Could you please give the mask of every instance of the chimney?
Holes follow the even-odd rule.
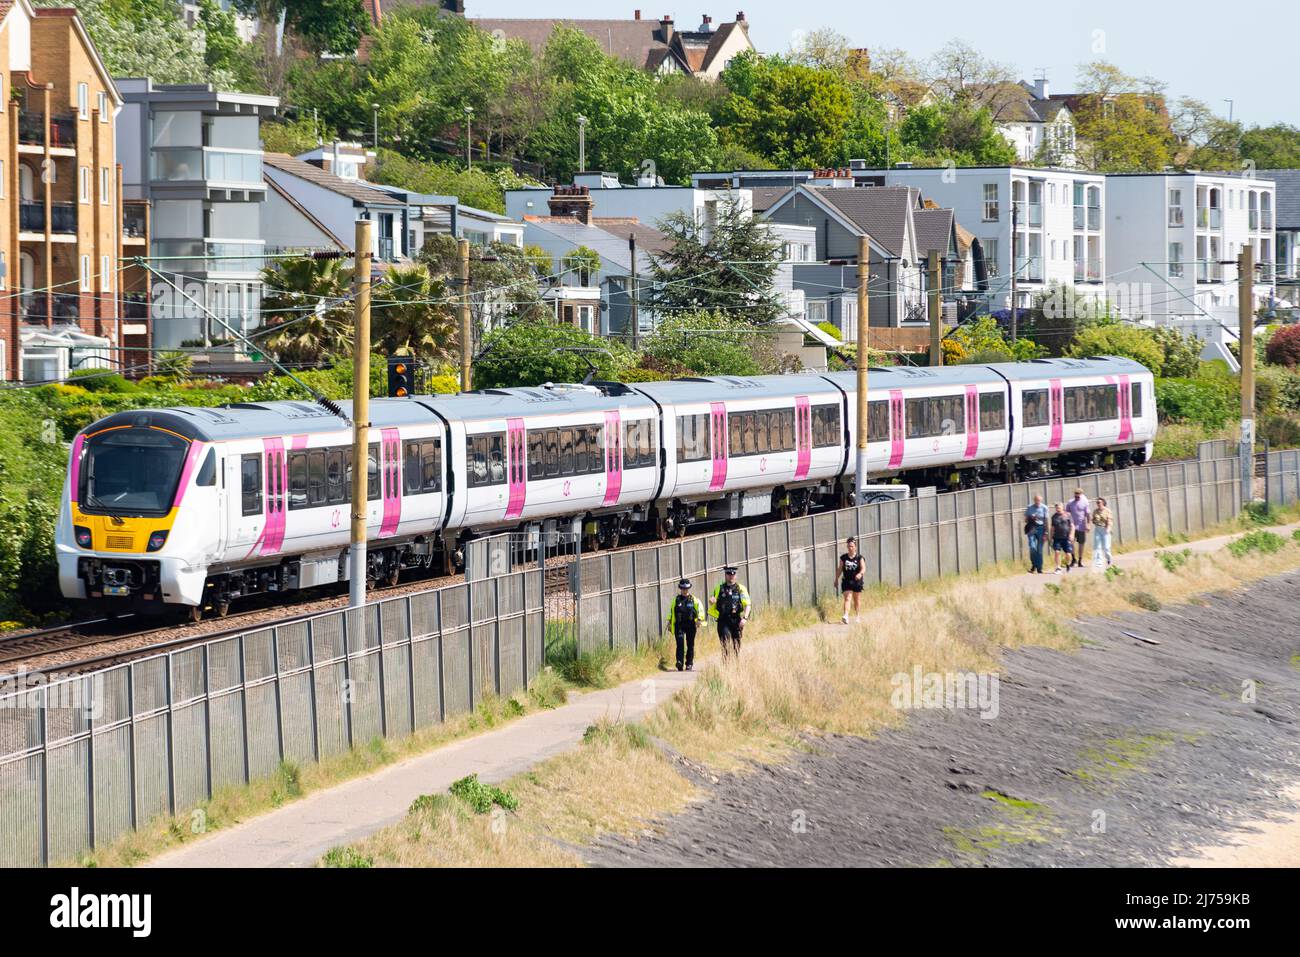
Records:
[[[670,16],[666,15],[660,18],[662,41],[666,44],[670,42],[672,38],[674,30],[674,19]]]
[[[634,11],[634,20],[640,21],[641,17],[641,12],[639,8]]]
[[[556,186],[548,200],[551,215],[557,217],[572,217],[585,225],[589,225],[594,204],[587,186]]]
[[[698,32],[705,33],[711,32],[712,28],[711,26],[712,20],[711,16],[707,15],[702,15],[701,25]]]
[[[745,15],[743,10],[737,12],[735,19],[737,23],[742,23],[746,21]]]
[[[1046,100],[1049,96],[1049,83],[1047,77],[1044,75],[1035,79],[1033,87],[1035,98],[1041,100]]]

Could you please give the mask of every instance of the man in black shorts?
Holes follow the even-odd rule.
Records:
[[[724,570],[725,580],[715,588],[710,600],[709,614],[717,621],[718,633],[724,659],[734,650],[738,658],[744,625],[749,616],[751,603],[747,590],[736,580],[737,568],[728,565]]]
[[[689,579],[684,578],[679,581],[679,592],[671,605],[667,621],[668,629],[674,636],[676,644],[676,670],[693,670],[694,647],[698,623],[704,619],[705,615],[704,609],[699,599],[691,594],[692,584]]]
[[[859,606],[864,577],[864,561],[858,550],[856,537],[850,536],[846,543],[847,551],[840,556],[838,575],[843,601],[842,623],[847,624],[850,601],[853,607],[855,621],[860,620]]]

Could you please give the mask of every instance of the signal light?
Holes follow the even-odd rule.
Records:
[[[77,543],[81,548],[90,548],[92,544],[92,534],[89,528],[81,526],[75,526],[74,530]]]
[[[408,357],[402,357],[390,356],[388,360],[388,397],[406,397],[412,394],[414,390],[414,364]]]
[[[169,533],[165,530],[160,530],[152,533],[149,538],[147,545],[147,551],[152,552],[160,550],[164,546]]]

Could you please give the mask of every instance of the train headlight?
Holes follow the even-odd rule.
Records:
[[[162,548],[167,540],[168,531],[164,530],[160,530],[152,533],[148,539],[147,548],[147,552],[153,552]]]
[[[74,529],[75,538],[78,545],[83,548],[90,548],[92,545],[92,534],[89,528],[81,526],[75,526]]]

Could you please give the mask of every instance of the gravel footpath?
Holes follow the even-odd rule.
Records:
[[[984,720],[976,710],[915,709],[903,726],[870,739],[836,736],[815,739],[812,752],[703,785],[710,798],[632,841],[612,838],[582,853],[592,865],[709,866],[1160,865],[1243,839],[1242,825],[1294,816],[1300,753],[1300,573],[1291,572],[1257,584],[1247,591],[1149,613],[1079,623],[1085,646],[1073,653],[1031,648],[1004,653],[996,718]],[[1152,645],[1124,632],[1159,640]]]

